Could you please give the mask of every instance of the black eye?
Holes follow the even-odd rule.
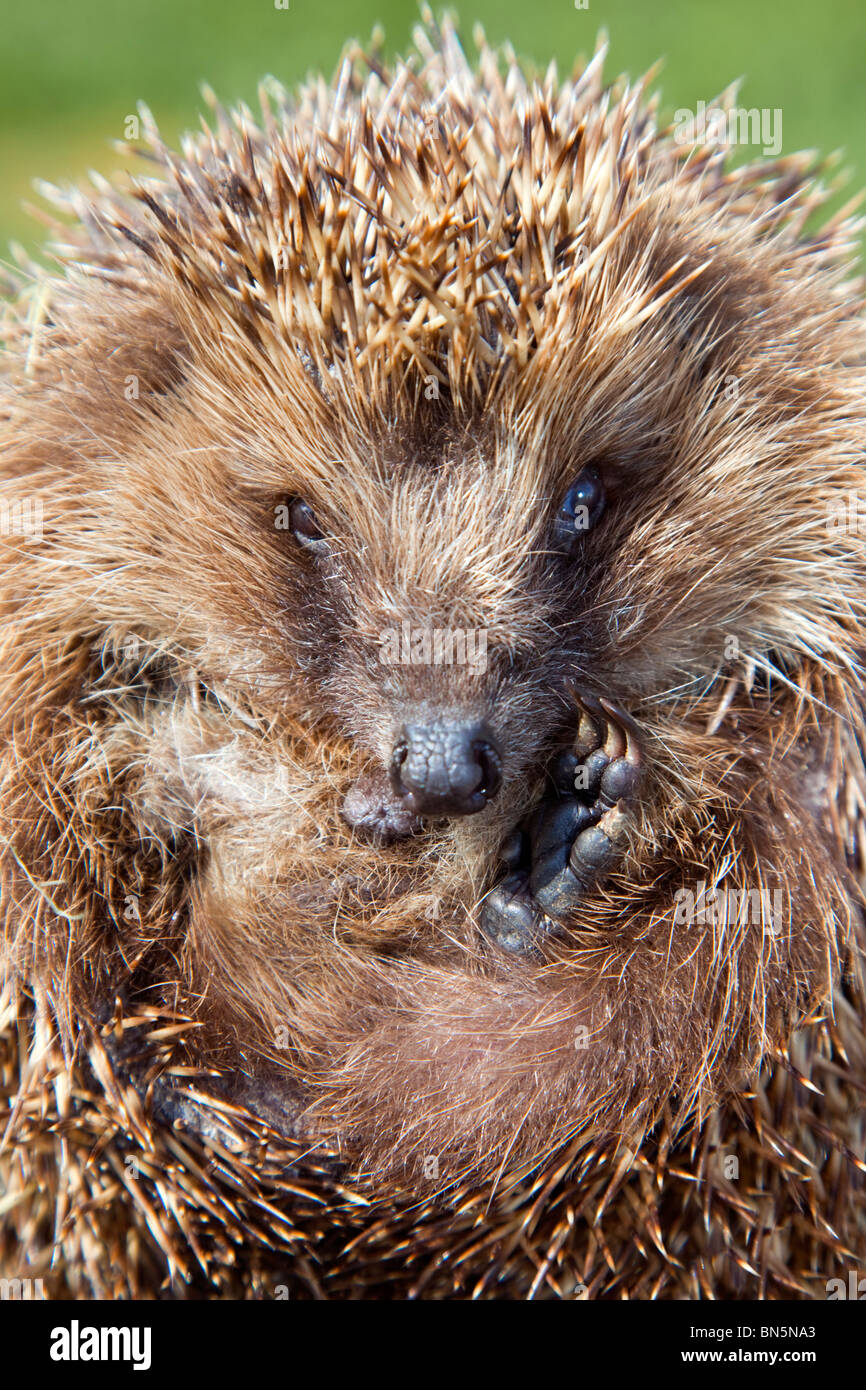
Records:
[[[300,499],[296,499],[290,504],[289,515],[289,524],[293,535],[299,544],[317,553],[324,553],[327,548],[327,544],[321,531],[317,524],[313,511],[307,503]]]
[[[557,546],[570,552],[578,546],[582,536],[594,527],[604,513],[606,502],[605,488],[599,474],[593,467],[586,467],[566,493],[554,523],[555,539]]]

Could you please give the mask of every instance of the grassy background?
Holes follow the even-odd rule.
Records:
[[[110,147],[139,98],[148,102],[168,140],[198,122],[200,83],[209,81],[223,101],[254,100],[258,77],[269,71],[290,84],[314,68],[332,72],[345,39],[368,38],[374,25],[383,24],[390,53],[405,49],[419,11],[413,0],[290,0],[288,10],[277,9],[273,0],[41,0],[38,4],[0,0],[0,257],[6,259],[10,237],[33,249],[42,235],[22,208],[36,176],[51,180],[82,179],[92,167],[110,174],[124,159]],[[745,76],[740,103],[783,110],[783,153],[802,148],[844,152],[843,167],[852,170],[852,189],[866,186],[866,6],[862,0],[664,0],[590,0],[588,9],[577,9],[573,0],[457,0],[456,8],[466,42],[479,20],[492,40],[510,39],[519,53],[544,67],[553,56],[567,72],[578,54],[591,52],[599,28],[607,28],[612,43],[607,75],[625,71],[635,76],[662,57],[661,87],[665,113],[710,100],[734,78]]]

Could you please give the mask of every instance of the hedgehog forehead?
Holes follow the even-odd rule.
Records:
[[[193,295],[196,322],[206,310],[272,354],[280,343],[301,344],[324,378],[340,367],[351,377],[354,393],[373,400],[428,399],[446,390],[457,407],[486,400],[511,368],[524,369],[543,339],[568,333],[568,306],[610,277],[609,247],[627,225],[629,211],[676,175],[677,159],[667,146],[653,144],[654,123],[638,92],[626,89],[613,107],[590,78],[541,91],[525,82],[506,89],[490,69],[442,74],[434,63],[418,77],[402,68],[384,93],[378,73],[356,73],[327,109],[307,100],[259,130],[248,116],[187,148],[185,159],[171,162],[167,184],[141,190],[148,251],[185,295]]]
[[[340,455],[324,462],[315,477],[307,474],[304,500],[321,507],[324,517],[345,519],[355,531],[380,544],[387,536],[392,543],[417,545],[422,535],[434,546],[438,536],[471,534],[476,544],[502,533],[531,531],[535,509],[542,494],[537,459],[508,431],[455,429],[449,421],[426,427],[423,421],[412,420],[390,430],[386,438],[372,434],[356,436]]]

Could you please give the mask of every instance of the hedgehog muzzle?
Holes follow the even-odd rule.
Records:
[[[414,813],[424,816],[445,817],[474,814],[482,810],[501,785],[501,755],[489,728],[484,722],[438,719],[429,723],[405,725],[395,746],[391,762],[391,779],[394,790]]]

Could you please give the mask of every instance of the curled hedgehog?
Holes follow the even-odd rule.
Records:
[[[407,62],[348,52],[332,85],[263,86],[261,121],[242,108],[170,152],[144,108],[146,178],[51,194],[67,213],[61,271],[24,278],[10,304],[0,412],[3,499],[2,742],[6,1268],[43,1272],[79,1296],[198,1288],[218,1295],[273,1296],[278,1285],[311,1296],[811,1297],[864,1252],[861,901],[864,796],[862,659],[866,569],[862,536],[846,519],[862,487],[866,415],[862,289],[852,277],[855,226],[844,212],[814,231],[824,192],[806,156],[730,168],[725,149],[679,145],[641,84],[602,84],[600,51],[568,80],[531,78],[508,51],[467,62],[452,27],[427,21]]]

